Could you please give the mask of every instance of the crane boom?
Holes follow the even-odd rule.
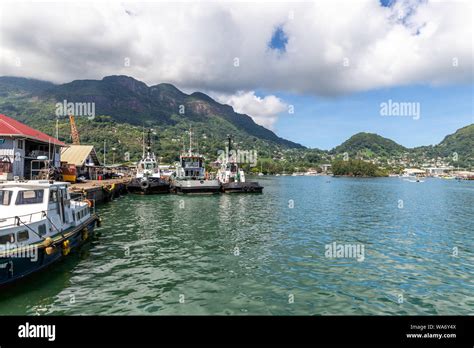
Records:
[[[74,116],[75,115],[69,115],[70,126],[71,128],[71,133],[72,141],[74,145],[80,145],[80,140],[78,131],[75,123]]]

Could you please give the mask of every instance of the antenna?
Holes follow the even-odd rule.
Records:
[[[142,126],[142,159],[146,158],[145,157],[145,139],[144,130],[144,126]]]
[[[189,147],[189,155],[192,155],[192,129],[190,126],[189,136],[190,134]]]
[[[104,169],[106,166],[106,141],[104,138]]]
[[[147,136],[147,152],[149,153],[151,149],[151,131],[149,128]]]

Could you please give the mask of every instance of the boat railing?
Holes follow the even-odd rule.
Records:
[[[27,214],[11,216],[11,217],[0,218],[0,228],[13,227],[21,226],[21,224],[23,224],[35,222],[40,221],[44,218],[46,218],[48,212],[51,211],[57,211],[57,209],[47,209],[49,210],[44,210]],[[32,219],[36,215],[40,215],[40,219],[36,220]],[[9,220],[12,220],[12,223],[8,223]]]
[[[25,224],[40,221],[44,219],[46,220],[49,212],[57,211],[56,206],[55,208],[43,210],[26,214],[0,218],[0,229],[10,227],[17,227],[22,225],[20,224]],[[68,201],[78,202],[78,203],[82,202],[87,203],[83,197],[79,196],[80,197],[73,198]],[[95,200],[91,200],[92,204],[89,208],[91,209],[91,214],[95,214]],[[40,215],[40,219],[34,219],[34,215]],[[11,223],[7,223],[11,220]]]

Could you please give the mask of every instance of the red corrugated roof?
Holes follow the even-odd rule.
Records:
[[[23,137],[42,142],[54,144],[62,146],[66,146],[66,144],[59,140],[44,133],[30,127],[5,115],[0,114],[0,136],[10,136]]]

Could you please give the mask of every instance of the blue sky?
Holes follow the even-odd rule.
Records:
[[[474,90],[473,85],[435,87],[425,86],[412,86],[383,89],[330,98],[296,95],[284,93],[274,93],[288,104],[294,105],[295,111],[293,115],[282,113],[275,125],[275,132],[280,136],[300,143],[306,146],[324,149],[329,149],[340,144],[358,132],[368,132],[375,133],[391,139],[407,147],[435,144],[440,142],[446,135],[454,132],[458,129],[474,122],[473,100]],[[419,120],[415,120],[411,117],[380,116],[380,104],[389,100],[400,102],[419,102],[421,111]]]
[[[353,135],[359,132],[368,132],[375,133],[391,139],[407,147],[435,144],[439,143],[444,137],[469,124],[474,123],[474,89],[472,84],[452,85],[438,87],[420,84],[400,87],[382,88],[369,91],[335,97],[320,97],[312,95],[296,95],[283,92],[277,93],[273,91],[257,91],[256,95],[263,98],[267,94],[271,93],[282,99],[286,104],[294,106],[296,112],[292,115],[282,113],[273,126],[274,131],[280,136],[313,148],[330,149],[338,145]],[[413,102],[420,103],[421,113],[419,120],[412,117],[384,117],[380,115],[380,104],[390,100],[394,102]],[[269,48],[284,54],[288,43],[288,37],[282,25],[276,27],[268,44]],[[395,4],[396,0],[380,0],[380,6],[390,7]]]

